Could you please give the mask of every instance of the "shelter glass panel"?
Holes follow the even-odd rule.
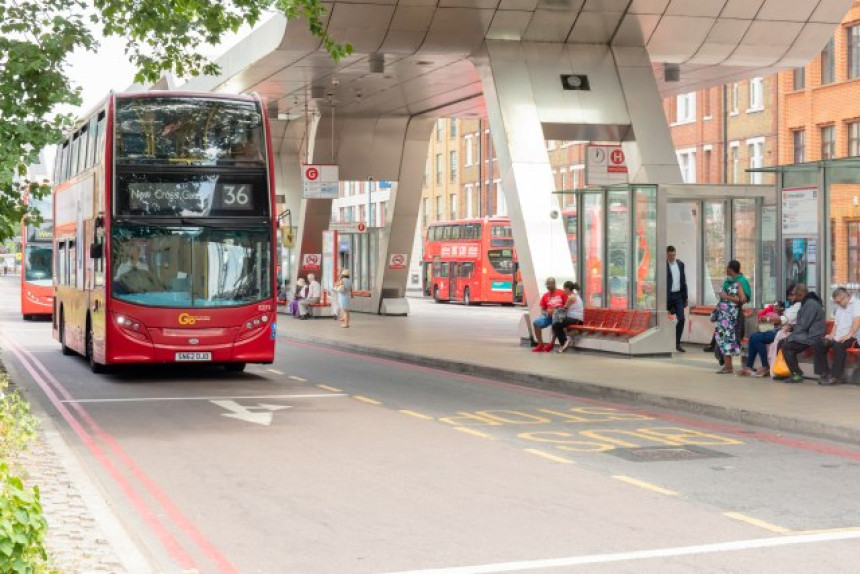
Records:
[[[717,293],[721,290],[722,284],[725,277],[725,271],[728,261],[726,257],[726,210],[725,201],[708,201],[704,203],[704,246],[705,274],[703,290],[703,304],[708,305],[715,305],[718,301]]]
[[[776,241],[777,221],[777,210],[775,205],[762,206],[761,215],[761,274],[760,283],[762,291],[762,304],[766,304],[776,300],[785,298],[777,294],[778,269],[778,258],[779,254]]]
[[[604,303],[603,282],[604,273],[603,250],[604,241],[603,218],[603,194],[587,193],[583,197],[584,205],[585,258],[584,288],[586,296],[585,301],[588,307],[602,307]]]
[[[751,300],[748,306],[754,306],[757,302],[756,273],[757,267],[757,238],[758,234],[756,200],[752,198],[748,199],[735,199],[732,203],[734,228],[733,238],[733,258],[741,263],[741,272],[746,276],[753,291]]]
[[[608,246],[609,308],[627,308],[629,304],[629,289],[630,285],[629,270],[631,266],[630,233],[630,205],[629,192],[625,191],[612,191],[608,193]]]
[[[634,307],[641,309],[656,309],[657,286],[656,282],[657,262],[656,252],[657,238],[656,203],[656,187],[641,187],[635,189],[635,208],[634,231],[636,235],[636,295]]]

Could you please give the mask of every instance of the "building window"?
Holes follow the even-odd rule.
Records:
[[[457,211],[458,213],[457,204],[457,195],[453,193],[449,196],[449,209],[450,219],[457,219]]]
[[[690,93],[678,95],[676,103],[676,123],[689,123],[695,121],[696,117],[696,95],[695,91]]]
[[[440,222],[443,218],[443,198],[441,195],[436,197],[436,220]]]
[[[764,144],[764,138],[758,138],[754,140],[748,140],[747,143],[749,162],[749,168],[754,169],[763,167]],[[752,184],[762,184],[762,172],[751,172],[749,175],[749,182]]]
[[[704,161],[702,179],[702,183],[709,183],[711,178],[712,160],[712,149],[704,149]]]
[[[474,218],[474,212],[473,207],[474,199],[473,195],[474,191],[474,188],[472,184],[466,184],[465,187],[465,217],[469,219]]]
[[[711,104],[711,89],[706,89],[702,91],[703,99],[703,115],[704,119],[711,119],[712,115]]]
[[[860,121],[856,121],[848,124],[847,126],[847,148],[848,156],[853,157],[860,156]]]
[[[424,197],[422,201],[422,225],[426,228],[428,224],[429,220],[429,198]]]
[[[552,150],[556,149],[556,142],[553,140],[549,140],[546,142],[547,150]]]
[[[464,138],[465,156],[465,160],[464,165],[467,167],[473,165],[473,135],[466,135]]]
[[[835,126],[832,125],[828,126],[820,127],[821,139],[821,159],[826,160],[833,159],[835,155]]]
[[[730,112],[733,116],[739,113],[739,82],[735,82],[731,84],[730,105]]]
[[[431,163],[429,157],[428,158],[425,166],[424,181],[424,188],[428,187],[430,178],[430,167]]]
[[[856,221],[847,221],[848,243],[848,282],[855,283],[860,282],[860,222]]]
[[[764,109],[764,80],[760,77],[752,78],[749,83],[750,93],[750,103],[748,112],[760,111]]]
[[[443,120],[439,119],[441,120],[437,120],[436,129],[436,139],[437,143],[442,141],[443,125]]]
[[[684,183],[696,183],[696,153],[694,149],[678,151],[677,154],[679,165],[681,170]]]
[[[832,36],[822,51],[820,56],[821,74],[821,83],[822,85],[834,82],[835,69],[834,60],[834,44]]]
[[[443,177],[443,170],[444,170],[442,154],[436,154],[436,183],[437,185],[442,181]]]
[[[560,185],[557,191],[563,191],[567,190],[567,186],[566,177],[567,173],[565,168],[559,169],[559,174],[560,178],[559,179]]]
[[[855,79],[860,77],[860,24],[846,28],[847,74],[848,79]]]
[[[730,145],[730,154],[731,176],[731,183],[735,184],[739,183],[739,142],[732,142]]]
[[[458,166],[457,163],[457,151],[449,151],[449,162],[450,182],[455,182],[457,179]]]
[[[794,68],[793,79],[793,89],[796,91],[805,89],[805,67]]]
[[[449,119],[449,137],[452,138],[456,138],[457,134],[457,122],[455,119],[451,119],[450,121]]]
[[[495,215],[500,216],[507,216],[507,209],[505,197],[502,188],[502,186],[499,180],[494,181],[495,187]]]
[[[801,129],[792,131],[793,143],[793,155],[795,164],[803,163],[806,161],[805,156],[805,130]]]

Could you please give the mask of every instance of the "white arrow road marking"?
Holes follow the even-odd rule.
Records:
[[[287,405],[275,405],[259,403],[255,406],[244,406],[232,400],[213,400],[212,403],[225,409],[232,412],[228,413],[222,413],[222,416],[239,419],[247,422],[265,426],[269,426],[273,419],[273,412],[291,407]]]

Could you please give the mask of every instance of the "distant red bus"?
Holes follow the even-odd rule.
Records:
[[[94,373],[106,365],[136,363],[216,363],[238,373],[249,363],[271,363],[274,359],[276,336],[275,242],[276,220],[271,146],[265,110],[259,98],[205,93],[151,92],[136,94],[112,94],[79,122],[60,147],[54,179],[55,306],[53,332],[64,354],[79,353],[87,358]]]
[[[485,218],[431,223],[428,227],[424,247],[423,265],[424,269],[424,292],[438,302],[461,301],[468,305],[472,304],[489,303],[513,304],[518,298],[518,290],[516,270],[516,254],[511,226],[509,218]]]
[[[25,194],[25,200],[36,207],[42,217],[42,223],[37,226],[25,222],[22,226],[21,244],[22,258],[21,289],[21,312],[24,320],[30,320],[39,317],[51,317],[53,310],[53,287],[52,274],[53,262],[52,221],[53,213],[50,199],[36,200],[31,196]]]

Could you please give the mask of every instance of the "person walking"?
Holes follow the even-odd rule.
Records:
[[[563,290],[566,296],[566,300],[562,308],[556,310],[554,314],[552,328],[556,338],[561,346],[557,353],[563,353],[570,346],[572,339],[566,334],[566,328],[572,325],[582,325],[584,318],[584,306],[581,298],[578,294],[579,289],[579,285],[571,281],[566,281],[563,285]]]
[[[556,289],[556,279],[550,276],[546,281],[547,292],[542,297],[539,303],[541,310],[541,315],[533,321],[534,333],[537,344],[532,350],[532,352],[551,352],[554,346],[555,334],[553,334],[550,344],[543,344],[543,329],[551,327],[553,322],[553,312],[557,309],[563,307],[567,298],[562,290]]]
[[[681,345],[681,340],[685,323],[685,309],[688,305],[688,291],[684,263],[676,257],[676,251],[675,247],[671,245],[667,247],[667,284],[668,288],[667,308],[669,313],[675,315],[676,319],[676,350],[679,352],[686,352]]]
[[[799,366],[797,356],[810,347],[814,347],[819,340],[823,338],[826,332],[826,316],[820,299],[817,294],[810,292],[805,284],[800,283],[795,286],[795,298],[801,300],[801,305],[793,331],[780,343],[779,348],[791,374],[787,377],[775,377],[775,380],[782,380],[788,383],[803,383],[804,376]]]
[[[831,333],[818,340],[815,344],[815,353],[814,358],[815,370],[820,376],[819,385],[838,385],[844,383],[844,367],[848,349],[855,344],[857,333],[860,328],[860,302],[853,298],[845,288],[839,287],[833,291],[832,297],[836,305],[834,316],[834,326]],[[828,361],[828,352],[831,348],[833,352],[833,361],[832,368]]]
[[[727,275],[719,295],[720,300],[716,307],[716,316],[715,337],[717,345],[723,360],[723,366],[716,374],[733,374],[732,357],[740,355],[739,321],[742,320],[741,308],[750,296],[751,290],[746,279],[740,272],[740,262],[733,260],[728,263],[726,270]]]
[[[300,315],[299,319],[305,320],[310,319],[310,306],[320,302],[322,294],[322,289],[321,285],[316,279],[314,274],[308,274],[307,277],[308,284],[307,289],[307,296],[298,303],[300,311]]]
[[[340,318],[343,328],[349,328],[350,312],[350,303],[353,296],[352,289],[352,282],[350,278],[350,272],[347,268],[341,271],[341,277],[336,283],[334,288],[337,295],[338,303],[340,314]]]

